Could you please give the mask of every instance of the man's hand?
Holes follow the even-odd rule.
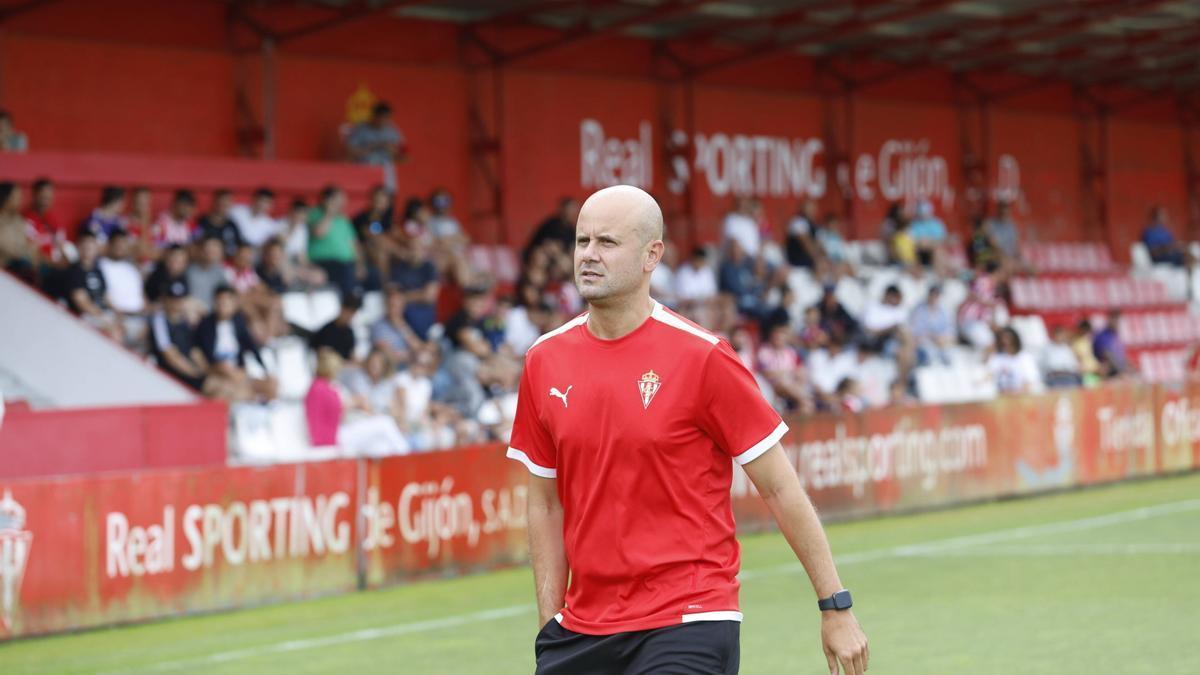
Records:
[[[823,647],[831,675],[837,675],[839,671],[839,661],[843,672],[847,675],[861,675],[868,669],[869,651],[866,637],[853,614],[848,609],[839,611],[826,611],[822,613],[822,623],[821,632]]]

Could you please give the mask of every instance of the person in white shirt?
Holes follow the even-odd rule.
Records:
[[[665,243],[664,255],[658,266],[653,271],[650,281],[650,288],[652,296],[661,303],[673,309],[678,309],[679,301],[676,291],[675,280],[676,276],[677,258],[676,250],[673,244]]]
[[[860,361],[857,352],[846,344],[843,337],[835,335],[827,342],[827,347],[810,351],[807,361],[808,370],[812,384],[824,397],[827,406],[836,409],[836,389],[843,379],[854,376],[858,369]]]
[[[677,268],[674,276],[675,292],[679,305],[678,312],[705,326],[711,325],[713,304],[718,293],[718,284],[715,270],[709,263],[706,250],[702,247],[696,247],[688,260]]]
[[[1019,335],[1011,327],[1005,327],[996,332],[996,350],[988,359],[986,364],[999,391],[1006,394],[1029,393],[1040,393],[1045,389],[1035,360],[1028,352],[1023,351]]]
[[[281,234],[283,230],[283,225],[271,215],[275,197],[270,189],[264,187],[256,190],[249,205],[241,204],[236,204],[230,209],[229,216],[233,221],[241,234],[243,241],[256,248],[260,247],[269,239]]]
[[[135,263],[131,260],[133,242],[128,234],[123,231],[116,231],[109,239],[107,256],[98,260],[98,267],[107,288],[110,307],[121,317],[127,344],[136,345],[142,344],[146,328],[146,301],[142,277]]]
[[[1067,326],[1060,326],[1054,330],[1053,341],[1044,347],[1040,355],[1040,364],[1046,385],[1050,387],[1073,387],[1082,385],[1081,366],[1079,360],[1071,344],[1072,333]]]
[[[902,305],[902,295],[898,286],[892,285],[885,289],[882,299],[868,305],[864,311],[861,323],[864,335],[863,346],[866,351],[878,353],[895,358],[901,373],[906,373],[912,365],[915,352],[910,332],[906,325],[908,315]]]
[[[761,236],[758,223],[753,216],[755,207],[753,198],[743,197],[736,200],[734,210],[730,211],[725,217],[722,230],[724,243],[735,239],[749,258],[754,258],[758,256],[762,247]]]

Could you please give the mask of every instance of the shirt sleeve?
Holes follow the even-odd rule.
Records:
[[[743,465],[756,459],[776,444],[789,429],[778,414],[764,398],[753,376],[726,342],[722,340],[709,354],[704,365],[701,390],[704,394],[698,421],[702,429],[721,449]]]
[[[528,360],[522,374],[519,388],[517,406],[507,457],[521,462],[532,474],[545,478],[555,478],[557,474],[557,452],[552,438],[542,422],[538,413],[533,388],[530,364]]]

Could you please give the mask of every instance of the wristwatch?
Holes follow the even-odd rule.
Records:
[[[852,600],[850,592],[845,589],[841,589],[829,597],[818,600],[818,606],[821,611],[834,610],[842,611],[852,607]]]

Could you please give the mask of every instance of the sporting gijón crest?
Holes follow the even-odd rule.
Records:
[[[638,387],[644,409],[648,408],[652,400],[662,385],[662,379],[652,370],[642,375],[638,383]]]

